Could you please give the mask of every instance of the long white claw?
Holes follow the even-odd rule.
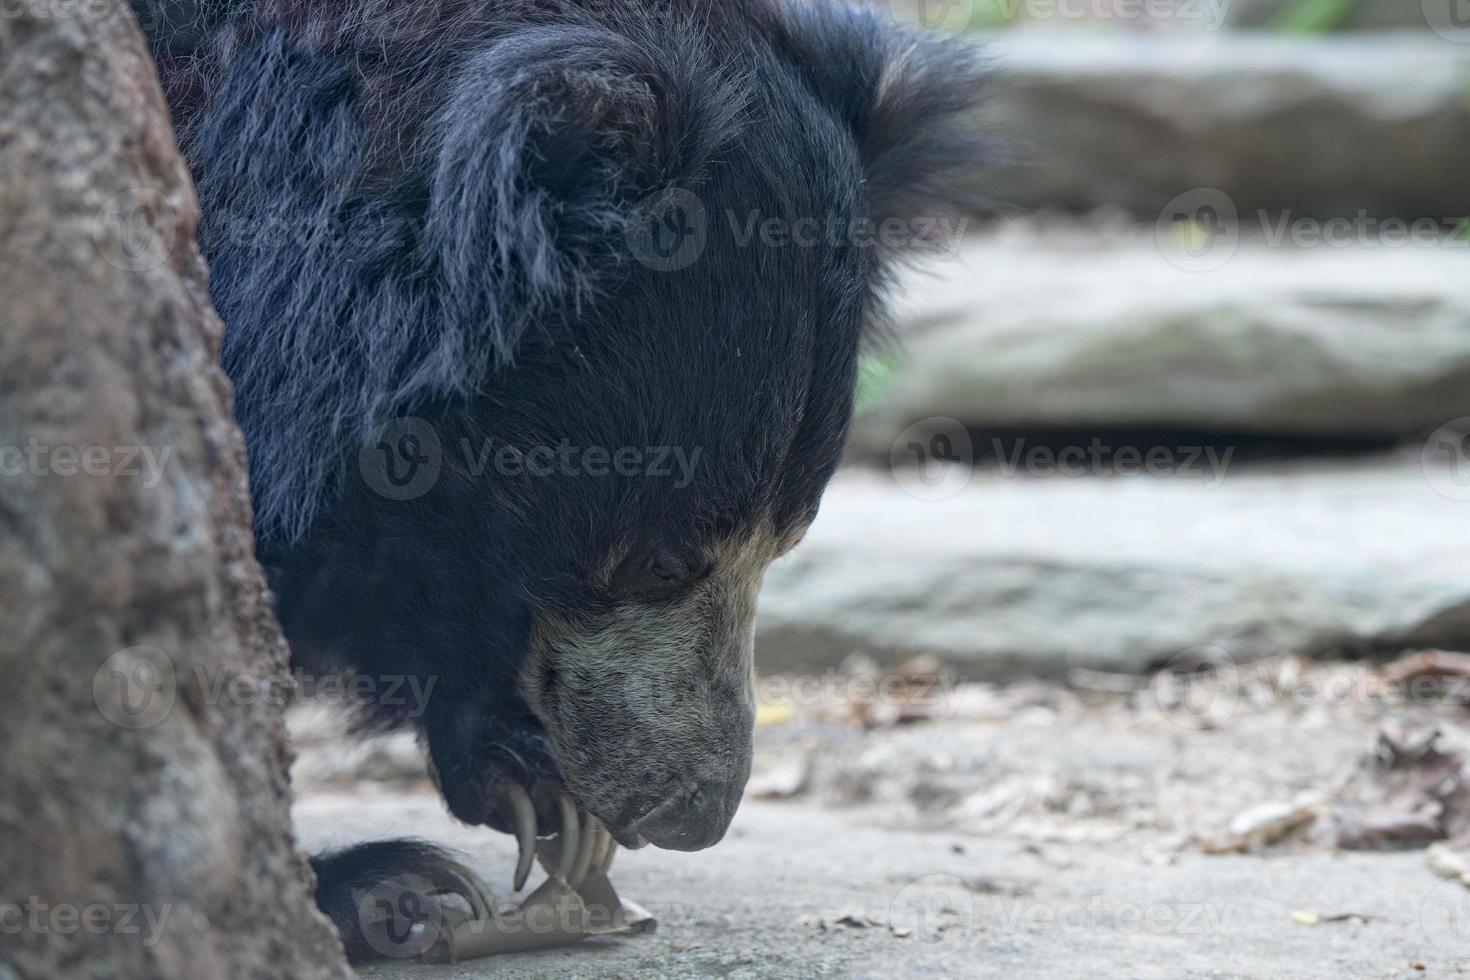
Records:
[[[580,831],[579,843],[576,858],[567,881],[574,887],[579,886],[585,878],[594,853],[601,845],[601,837],[605,832],[598,821],[589,813],[584,813]]]
[[[558,875],[564,880],[571,881],[571,874],[576,864],[580,839],[579,818],[576,806],[568,794],[561,792],[557,794],[561,818],[561,826],[558,856],[559,860]]]
[[[604,847],[594,859],[594,868],[605,875],[611,865],[618,846],[616,842],[608,832],[605,836]]]
[[[494,894],[472,869],[455,861],[434,862],[425,872],[425,876],[433,887],[434,893],[439,893],[459,896],[469,905],[472,919],[486,920],[490,918],[489,898]]]
[[[526,883],[535,859],[537,830],[535,808],[525,788],[516,783],[508,783],[504,791],[504,798],[510,810],[518,848],[518,859],[513,882],[513,890],[520,891]]]

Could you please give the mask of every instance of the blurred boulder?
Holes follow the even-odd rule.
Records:
[[[1382,238],[1357,240],[1358,228],[1305,221],[1288,229],[1274,223],[1182,247],[1172,226],[1050,231],[1017,226],[1008,233],[967,241],[957,259],[913,276],[902,290],[897,314],[904,336],[897,367],[854,428],[854,452],[887,458],[895,440],[910,425],[927,417],[951,417],[972,428],[1103,430],[1110,428],[1180,429],[1315,438],[1388,438],[1423,433],[1470,412],[1470,242],[1427,222],[1395,238],[1392,225],[1361,228]]]
[[[989,126],[1011,145],[1016,164],[977,177],[976,192],[984,198],[1025,208],[1089,209],[1113,205],[1153,220],[1180,195],[1200,187],[1222,189],[1243,215],[1260,209],[1326,216],[1358,213],[1443,218],[1470,215],[1470,46],[1431,35],[1344,35],[1316,38],[1221,32],[1193,35],[1104,32],[1008,31],[993,34],[987,44],[1002,71],[986,113]]]
[[[1335,5],[1331,15],[1316,23],[1319,29],[1342,30],[1371,30],[1424,29],[1428,27],[1425,5],[1415,0],[1353,0],[1349,3]],[[1225,20],[1228,25],[1238,27],[1288,27],[1302,16],[1304,5],[1301,0],[1231,0],[1226,4]],[[1432,0],[1449,8],[1458,0]]]
[[[1278,468],[1215,466],[1188,459],[1187,447],[1164,445],[1175,461],[1173,475],[1044,479],[987,470],[964,474],[969,482],[947,499],[922,499],[906,475],[846,469],[830,487],[818,517],[800,547],[771,567],[761,595],[756,650],[762,670],[822,671],[861,651],[890,664],[915,653],[937,654],[963,679],[1004,679],[1017,675],[1063,676],[1071,667],[1131,672],[1182,659],[1224,666],[1274,654],[1359,652],[1417,646],[1464,648],[1470,643],[1470,530],[1465,500],[1441,492],[1452,474],[1421,467],[1419,458],[1310,463]]]
[[[956,0],[943,4],[930,0],[875,0],[900,22],[948,32],[1001,28],[1031,30],[1083,29],[1088,30],[1183,32],[1214,31],[1223,28],[1261,28],[1296,34],[1344,31],[1422,30],[1431,27],[1431,17],[1453,25],[1457,0],[1293,0],[1025,0]]]

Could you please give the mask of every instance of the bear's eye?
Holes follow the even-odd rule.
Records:
[[[689,573],[688,563],[680,557],[672,555],[660,555],[649,560],[648,570],[651,575],[664,582],[674,584],[685,580]]]
[[[632,554],[612,576],[611,584],[614,590],[625,593],[652,595],[668,594],[690,585],[707,573],[707,567],[694,555],[670,546],[660,545],[648,551]]]

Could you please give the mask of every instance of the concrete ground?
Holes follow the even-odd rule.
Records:
[[[891,977],[1376,978],[1470,974],[1470,888],[1432,873],[1422,850],[1338,851],[1310,832],[1246,853],[1209,853],[1235,817],[1260,803],[1343,793],[1386,719],[1420,722],[1463,736],[1463,707],[1391,703],[1364,694],[1361,684],[1317,684],[1324,676],[1363,682],[1372,668],[1345,667],[1325,674],[1313,668],[1233,700],[1225,714],[1183,716],[1156,692],[1096,696],[1032,682],[1004,688],[973,688],[938,719],[873,731],[831,721],[830,711],[775,715],[760,729],[753,786],[725,842],[705,852],[620,851],[610,876],[624,895],[651,909],[661,921],[653,935],[585,941],[574,947],[439,966],[400,964],[364,969],[373,978],[566,977]],[[317,746],[299,769],[298,827],[308,849],[382,836],[415,835],[462,849],[493,888],[507,888],[515,853],[510,837],[454,824],[421,778],[315,781],[309,767]]]
[[[823,811],[810,806],[753,801],[744,805],[727,840],[707,853],[683,854],[650,850],[619,853],[612,876],[622,891],[654,911],[661,921],[651,936],[586,941],[574,947],[472,961],[453,966],[395,965],[362,970],[363,977],[383,978],[562,977],[764,977],[1199,978],[1373,978],[1417,976],[1416,961],[1435,977],[1470,967],[1470,890],[1430,875],[1420,853],[1305,854],[1281,857],[1185,855],[1161,864],[1123,849],[1080,845],[1036,845],[1004,837],[984,838],[878,828],[860,811]],[[508,837],[458,828],[431,796],[408,799],[321,797],[303,801],[297,815],[307,844],[407,832],[447,841],[467,852],[493,884],[506,881],[515,856]],[[1364,917],[1310,926],[1293,920],[1301,912]]]

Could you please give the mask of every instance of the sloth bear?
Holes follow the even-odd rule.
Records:
[[[257,541],[295,661],[304,671],[415,679],[433,695],[416,711],[394,702],[367,705],[367,725],[417,727],[447,806],[458,819],[519,834],[523,849],[517,888],[529,867],[528,841],[579,823],[624,845],[696,850],[722,839],[749,773],[754,715],[752,625],[763,570],[800,541],[844,447],[865,326],[881,320],[881,289],[894,252],[918,245],[979,157],[969,124],[984,72],[969,46],[906,30],[874,11],[796,0],[254,0],[147,10],[155,56],[202,206],[200,242],[211,269],[211,296],[226,326],[222,354],[248,450]],[[354,937],[353,889],[404,870],[432,872],[450,859],[420,845],[386,842],[315,860],[320,900],[359,959],[375,952]]]

